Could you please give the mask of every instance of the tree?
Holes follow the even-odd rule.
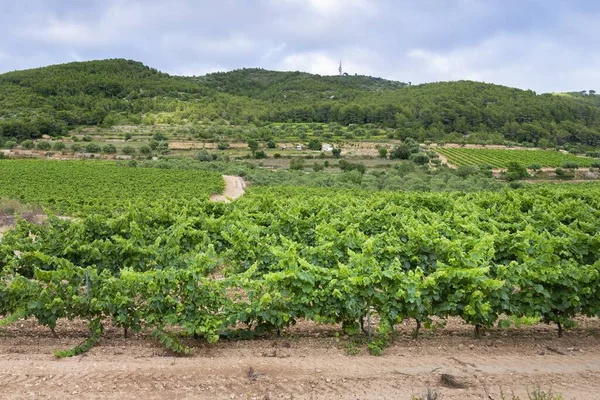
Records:
[[[267,148],[271,149],[275,149],[277,145],[277,144],[274,139],[270,139],[266,144]]]
[[[248,139],[247,140],[248,147],[252,153],[253,157],[254,156],[259,147],[259,145],[258,141],[252,138]]]
[[[37,149],[45,151],[50,150],[52,146],[50,142],[45,141],[41,141],[37,143]]]
[[[112,144],[105,144],[102,148],[102,153],[107,154],[114,154],[117,152],[116,147]]]
[[[340,158],[341,156],[341,149],[339,148],[333,148],[332,151],[332,155],[336,158]]]
[[[309,141],[308,146],[308,147],[310,150],[319,151],[322,149],[322,142],[317,139],[313,139]]]
[[[379,157],[385,159],[387,159],[388,148],[382,147],[378,149]]]
[[[413,162],[418,165],[425,165],[429,163],[429,158],[426,153],[421,152],[417,153],[411,154],[410,159]]]
[[[54,141],[52,148],[56,151],[62,151],[66,149],[66,145],[62,142],[59,141],[55,142]]]
[[[289,165],[290,170],[303,170],[304,168],[304,159],[300,158],[295,158],[290,161],[290,167]]]
[[[35,145],[34,144],[32,140],[23,140],[25,141],[21,142],[21,147],[28,150],[33,149]]]
[[[134,155],[136,151],[134,147],[130,146],[124,146],[122,149],[122,153],[126,155]]]
[[[530,176],[526,168],[522,165],[516,162],[510,162],[507,166],[506,177],[507,181],[511,182],[512,181],[520,180],[526,178]]]
[[[208,162],[213,161],[212,155],[206,150],[201,150],[198,154],[197,152],[196,159],[199,161],[204,162]]]
[[[408,145],[404,143],[397,146],[391,151],[390,155],[390,159],[409,160],[411,153],[412,155],[411,150],[409,146]]]
[[[101,150],[101,146],[95,143],[90,143],[85,146],[85,152],[90,153],[99,153]]]
[[[147,145],[142,145],[139,150],[140,154],[144,155],[145,156],[149,156],[151,155],[153,150],[152,149],[151,147]]]

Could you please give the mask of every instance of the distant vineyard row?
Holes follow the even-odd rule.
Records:
[[[446,157],[449,163],[458,166],[483,165],[489,165],[495,168],[506,168],[510,162],[516,162],[526,167],[536,164],[542,167],[559,167],[565,163],[576,163],[581,167],[590,167],[592,164],[600,162],[600,160],[587,157],[581,157],[556,151],[546,150],[512,150],[490,149],[454,148],[442,148],[435,149],[436,151]]]

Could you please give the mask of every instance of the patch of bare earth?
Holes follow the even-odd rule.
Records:
[[[214,202],[229,202],[236,199],[240,197],[244,194],[247,184],[241,177],[224,175],[223,177],[225,181],[225,188],[223,194],[215,194],[210,197],[210,200]]]
[[[39,327],[31,320],[0,329],[0,383],[2,397],[14,399],[38,398],[57,399],[314,399],[410,399],[414,396],[423,396],[427,388],[435,389],[445,399],[500,399],[500,391],[524,396],[537,385],[563,394],[565,399],[593,399],[600,389],[600,322],[596,319],[580,320],[580,327],[557,339],[555,329],[544,325],[506,330],[491,330],[480,340],[473,337],[471,328],[454,319],[444,330],[424,335],[417,342],[411,338],[412,324],[397,326],[398,337],[381,357],[369,356],[363,346],[358,346],[359,355],[346,355],[353,342],[349,337],[335,335],[340,329],[303,322],[276,337],[244,341],[222,341],[214,346],[193,339],[186,343],[194,348],[191,357],[175,357],[150,338],[138,336],[123,340],[120,330],[108,326],[101,343],[82,356],[59,360],[51,355],[52,350],[71,347],[80,342],[87,332],[85,323],[60,321],[56,329],[60,339],[54,339],[49,331]],[[446,386],[441,375],[451,375],[460,388]]]

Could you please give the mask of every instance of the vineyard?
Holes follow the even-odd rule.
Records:
[[[0,160],[0,197],[8,197],[49,207],[55,212],[76,215],[105,210],[109,211],[127,204],[134,204],[138,202],[161,201],[175,198],[182,199],[207,198],[214,193],[221,193],[224,188],[224,181],[220,174],[203,171],[193,171],[165,170],[150,168],[129,168],[112,163],[99,161],[84,162],[80,161],[9,160]]]
[[[249,338],[282,331],[301,320],[340,325],[346,333],[355,334],[363,330],[372,337],[370,349],[378,355],[392,336],[395,325],[406,319],[417,320],[416,336],[434,322],[457,316],[473,326],[476,333],[494,326],[509,324],[509,318],[527,317],[558,325],[558,334],[573,326],[574,316],[597,316],[600,312],[600,261],[600,237],[596,222],[600,216],[599,186],[585,185],[572,188],[544,187],[513,191],[467,193],[399,193],[297,188],[252,188],[242,199],[230,204],[207,202],[206,195],[223,184],[213,175],[171,171],[123,169],[103,164],[104,181],[96,174],[96,164],[56,163],[47,166],[61,172],[70,171],[72,182],[87,179],[89,189],[62,195],[56,187],[61,182],[32,164],[25,180],[36,190],[17,184],[18,164],[2,163],[0,167],[13,176],[12,180],[2,173],[2,194],[77,213],[79,204],[87,205],[88,212],[73,221],[51,217],[43,226],[22,221],[0,241],[0,326],[31,317],[54,332],[58,318],[88,320],[91,336],[74,349],[56,351],[57,357],[76,355],[90,348],[100,337],[107,321],[123,329],[125,337],[131,332],[153,333],[168,349],[182,354],[191,351],[180,340],[186,336],[200,337],[212,343],[224,338]],[[131,174],[141,174],[134,179],[148,179],[148,186],[127,187]],[[119,204],[115,211],[108,204]]]
[[[495,168],[506,168],[510,162],[516,162],[526,167],[534,164],[538,164],[542,167],[559,167],[564,163],[576,163],[581,167],[590,167],[594,163],[598,163],[597,159],[585,157],[579,157],[571,154],[567,154],[556,151],[546,150],[512,150],[490,149],[456,148],[446,148],[442,147],[435,150],[439,153],[446,157],[449,163],[458,166],[483,165],[489,165]]]

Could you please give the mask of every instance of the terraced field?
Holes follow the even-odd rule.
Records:
[[[533,164],[538,164],[543,167],[559,167],[566,162],[575,162],[581,167],[589,167],[595,162],[600,162],[600,160],[586,157],[581,157],[550,150],[520,150],[484,149],[462,148],[439,148],[435,150],[447,158],[448,162],[457,166],[478,165],[490,165],[495,168],[506,168],[509,162],[517,162],[525,166],[529,166]]]

